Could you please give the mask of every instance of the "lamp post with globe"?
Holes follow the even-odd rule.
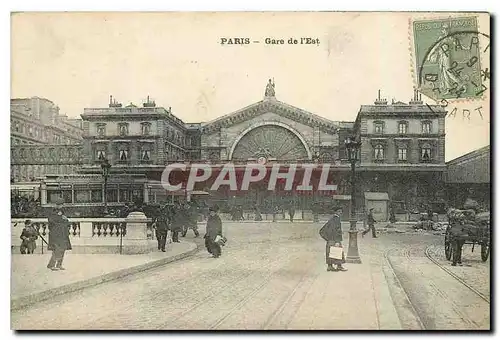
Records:
[[[357,231],[356,204],[355,198],[356,188],[356,177],[355,175],[356,163],[358,160],[358,156],[361,145],[361,142],[357,141],[355,137],[348,137],[344,142],[345,147],[347,152],[348,159],[350,163],[351,167],[351,191],[350,214],[349,244],[346,260],[346,262],[351,263],[361,263],[361,259],[360,259],[357,241],[358,229]]]
[[[103,190],[104,190],[103,196],[104,200],[104,214],[108,214],[107,203],[107,183],[110,172],[110,168],[112,167],[107,158],[105,159],[104,159],[101,165],[102,173],[102,175],[104,179],[104,186]]]

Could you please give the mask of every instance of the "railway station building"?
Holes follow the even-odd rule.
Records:
[[[356,193],[358,212],[371,203],[381,218],[387,218],[390,204],[396,210],[419,210],[432,203],[437,210],[446,204],[445,170],[445,112],[442,106],[424,104],[416,91],[409,102],[394,101],[390,103],[379,95],[371,105],[362,105],[352,121],[334,121],[278,100],[273,89],[266,88],[264,99],[230,113],[221,113],[220,117],[208,122],[187,123],[177,117],[172,109],[158,106],[149,98],[141,105],[123,105],[111,96],[107,107],[84,109],[82,115],[82,140],[68,145],[11,145],[12,167],[63,163],[77,169],[74,174],[57,175],[47,171],[45,179],[41,179],[43,204],[50,204],[52,191],[62,193],[67,204],[101,204],[104,198],[101,164],[106,159],[111,165],[106,197],[109,204],[119,205],[131,200],[141,200],[148,203],[158,203],[174,197],[188,199],[190,192],[167,192],[160,182],[165,167],[170,164],[185,164],[187,171],[194,164],[207,163],[217,171],[221,164],[233,163],[235,172],[241,173],[248,163],[259,163],[269,168],[279,163],[285,173],[292,164],[315,164],[321,167],[327,164],[330,168],[328,182],[336,186],[335,190],[306,192],[277,190],[268,190],[264,186],[254,185],[245,193],[229,190],[226,186],[210,193],[210,180],[196,184],[195,190],[208,192],[210,200],[223,204],[265,208],[277,205],[284,206],[292,204],[299,210],[309,210],[314,205],[332,205],[349,207],[350,198],[350,165],[347,159],[344,140],[354,135],[362,144],[356,169],[357,178]],[[172,178],[178,180],[186,174],[180,170],[171,174]],[[379,201],[366,202],[370,197],[387,197]]]

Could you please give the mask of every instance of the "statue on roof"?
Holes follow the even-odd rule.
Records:
[[[275,95],[275,85],[274,80],[269,79],[268,83],[266,87],[265,94],[266,97],[274,97]]]

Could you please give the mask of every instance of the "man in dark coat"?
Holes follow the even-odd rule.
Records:
[[[326,241],[326,257],[327,271],[347,271],[342,265],[345,261],[344,253],[342,251],[342,259],[336,259],[330,258],[330,247],[342,247],[342,241],[343,241],[341,225],[341,218],[342,210],[338,209],[335,213],[329,220],[321,229],[319,233],[322,238]],[[334,265],[338,266],[335,270],[333,266]]]
[[[183,226],[185,222],[185,215],[183,210],[184,210],[179,203],[176,203],[173,208],[172,211],[172,222],[170,226],[170,229],[172,233],[172,242],[180,243],[179,242],[179,234],[182,230]]]
[[[156,225],[156,235],[158,243],[158,250],[165,252],[165,248],[168,229],[168,215],[166,209],[161,209],[155,223]]]
[[[373,212],[374,208],[370,208],[372,209],[369,209],[369,213],[367,217],[368,228],[363,231],[362,233],[362,237],[367,234],[371,229],[372,232],[372,236],[373,238],[377,238],[376,234],[376,230],[374,225],[376,222],[373,216]]]
[[[20,238],[22,239],[22,244],[21,242],[20,250],[21,254],[33,254],[36,247],[36,241],[38,238],[38,233],[37,231],[32,224],[30,220],[26,220],[25,222],[25,226],[22,231]]]
[[[197,227],[198,215],[198,211],[196,207],[196,206],[186,203],[184,210],[185,218],[185,220],[183,228],[182,237],[185,237],[189,229],[192,229],[195,235],[195,237],[199,237],[198,225]]]
[[[221,246],[215,242],[217,236],[222,236],[222,222],[220,218],[217,213],[218,213],[218,206],[216,205],[209,209],[209,216],[207,221],[205,239],[205,245],[209,253],[213,255],[214,258],[218,258],[221,254]]]
[[[52,215],[49,216],[48,221],[49,234],[48,241],[48,250],[52,250],[52,255],[47,267],[52,270],[62,270],[66,269],[62,265],[64,257],[65,251],[72,249],[69,237],[69,231],[70,223],[67,217],[63,214],[62,210],[59,206]]]

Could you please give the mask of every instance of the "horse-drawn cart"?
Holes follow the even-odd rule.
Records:
[[[459,238],[465,244],[472,244],[472,253],[476,244],[481,246],[481,258],[483,262],[487,261],[490,253],[491,244],[490,233],[490,212],[474,213],[474,211],[468,210],[461,210],[453,209],[448,212],[448,218],[449,224],[446,230],[444,244],[445,242],[445,254],[447,260],[451,260],[453,256],[453,244],[454,238]]]

